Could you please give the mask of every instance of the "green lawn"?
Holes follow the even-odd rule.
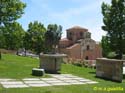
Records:
[[[36,87],[38,88],[33,87],[27,88],[19,88],[7,89],[3,88],[0,84],[0,93],[125,93],[125,79],[124,78],[122,83],[119,83],[105,80],[98,78],[95,77],[95,70],[90,68],[78,67],[73,65],[67,64],[63,64],[62,67],[61,73],[66,73],[75,75],[89,79],[99,82],[98,84],[91,84],[79,85],[61,86],[42,87]],[[25,78],[34,77],[36,76],[32,76],[31,73],[32,68],[40,66],[39,65],[39,60],[34,58],[24,57],[17,56],[13,55],[5,54],[7,55],[2,55],[2,60],[0,60],[0,78],[9,78],[20,79]],[[119,88],[119,87],[124,89],[123,92],[121,89],[121,91],[117,89],[118,90],[110,90],[114,88]],[[46,77],[50,77],[47,75],[43,76]],[[101,90],[105,88],[107,89],[105,90]]]

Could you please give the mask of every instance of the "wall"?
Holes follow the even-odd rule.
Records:
[[[96,76],[99,77],[106,79],[112,80],[120,82],[122,82],[123,72],[122,74],[123,70],[123,60],[110,59],[102,58],[98,58],[96,64]]]
[[[80,44],[76,44],[74,45],[69,48],[66,49],[70,52],[68,54],[70,58],[77,59],[81,59],[81,48]]]

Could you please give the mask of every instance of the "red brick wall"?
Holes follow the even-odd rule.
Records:
[[[97,44],[96,43],[95,49],[91,50],[87,50],[83,52],[82,60],[83,59],[87,58],[85,57],[88,56],[88,60],[95,60],[97,58],[102,57],[102,51],[101,47]]]
[[[81,59],[81,48],[80,44],[76,44],[71,47],[73,48],[68,48],[69,52],[69,57],[75,59]]]
[[[95,58],[98,58],[102,57],[102,49],[100,45],[96,44],[95,49],[95,51],[94,51],[96,55],[95,54]]]
[[[73,42],[69,40],[60,40],[59,42],[59,46],[60,48],[64,48],[68,47],[73,44]]]

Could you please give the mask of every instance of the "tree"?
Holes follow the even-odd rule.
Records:
[[[11,23],[15,21],[21,17],[21,16],[24,12],[23,11],[26,6],[26,4],[25,4],[19,0],[0,0],[0,26],[3,26],[7,23]]]
[[[12,25],[16,28],[14,28],[15,31],[13,33],[13,37],[14,39],[13,40],[15,45],[14,48],[15,49],[18,51],[19,48],[23,48],[23,41],[24,43],[23,39],[25,34],[24,28],[23,30],[22,26],[18,23],[17,22]]]
[[[4,29],[5,28],[1,27],[0,32],[0,48],[4,48],[5,46],[5,39],[3,35],[4,31]]]
[[[107,57],[108,55],[111,51],[110,47],[109,46],[108,38],[105,36],[103,36],[101,42],[102,49],[102,53],[104,57]]]
[[[102,10],[103,18],[104,26],[102,26],[102,29],[106,31],[107,31],[107,35],[105,36],[109,39],[107,39],[109,43],[109,46],[111,50],[116,52],[118,55],[118,57],[116,58],[120,59],[122,58],[122,54],[125,53],[125,42],[124,44],[125,40],[125,0],[112,0],[111,5],[107,4],[103,2],[102,6]]]
[[[24,13],[23,10],[26,6],[26,4],[25,4],[19,0],[0,0],[0,35],[2,31],[3,33],[3,31],[6,27],[6,24],[15,22],[18,18],[20,18],[23,13]],[[0,54],[1,56],[1,51]]]
[[[2,36],[4,37],[4,42],[5,40],[3,48],[14,50],[17,50],[18,52],[18,49],[23,47],[23,41],[24,33],[25,33],[22,27],[19,23],[16,22],[12,23],[6,24],[6,27],[3,32]]]
[[[31,38],[29,32],[26,31],[24,36],[23,39],[23,46],[25,51],[23,52],[25,52],[25,56],[26,56],[26,52],[29,48],[30,50],[30,43],[31,39],[30,41]]]
[[[28,36],[30,40],[29,41],[30,46],[29,44],[29,46],[31,50],[33,50],[38,54],[40,54],[41,51],[44,51],[44,47],[45,49],[44,44],[44,34],[46,31],[45,27],[44,26],[44,25],[37,21],[33,22],[35,23],[30,22],[29,25],[28,31],[26,32],[28,32]]]
[[[55,24],[49,24],[47,28],[47,32],[45,34],[45,39],[46,45],[45,43],[47,50],[47,52],[51,52],[55,53],[56,51],[56,47],[58,46],[59,42],[59,41],[61,38],[62,30],[62,26],[59,25],[59,26]]]

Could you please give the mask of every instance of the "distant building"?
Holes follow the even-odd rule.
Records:
[[[92,38],[91,40],[91,33],[87,31],[89,30],[78,26],[75,26],[66,30],[67,32],[67,38],[61,39],[59,43],[59,51],[60,53],[64,53],[68,55],[69,58],[79,59],[94,60],[99,57],[102,57],[102,50],[99,44],[95,42]]]

